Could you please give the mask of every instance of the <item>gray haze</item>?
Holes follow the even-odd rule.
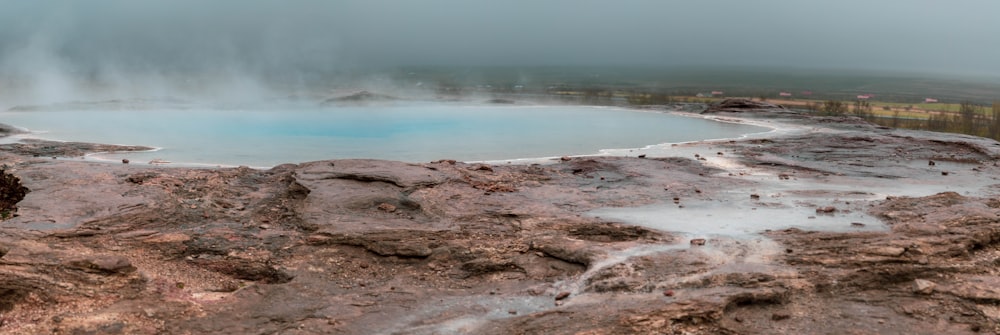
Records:
[[[399,66],[423,65],[464,66],[500,65],[505,66],[565,65],[577,66],[749,66],[870,69],[1000,77],[1000,18],[1000,2],[992,0],[885,0],[881,1],[721,0],[676,1],[656,0],[514,0],[492,1],[466,0],[309,0],[289,1],[219,0],[154,0],[24,1],[0,0],[0,88],[29,91],[36,95],[66,95],[80,90],[80,83],[134,93],[155,94],[157,90],[170,91],[179,83],[210,86],[213,81],[252,91],[263,81],[305,83],[336,75]]]

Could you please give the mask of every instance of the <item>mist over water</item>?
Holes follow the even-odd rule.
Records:
[[[270,131],[281,128],[281,118],[312,118],[326,99],[363,90],[426,101],[438,99],[442,87],[456,87],[484,94],[480,97],[461,96],[466,101],[484,101],[499,89],[544,92],[548,87],[616,85],[657,89],[719,86],[727,90],[748,87],[782,88],[789,84],[768,82],[768,72],[741,76],[736,88],[732,76],[692,74],[671,77],[647,69],[707,69],[724,73],[733,68],[766,68],[801,79],[799,83],[813,84],[812,75],[796,76],[798,69],[918,72],[1000,78],[1000,46],[990,42],[1000,33],[992,14],[1000,11],[996,2],[984,0],[887,2],[852,0],[832,2],[710,0],[697,2],[564,0],[545,1],[389,0],[292,1],[196,0],[99,0],[85,1],[41,0],[37,1],[5,1],[0,12],[0,110],[17,107],[0,122],[43,130],[62,139],[162,146],[165,154],[184,145],[159,144],[186,131],[198,133],[203,141],[221,141],[224,133],[262,148],[271,134],[229,130],[257,127]],[[632,147],[679,140],[630,137],[646,124],[632,124],[617,135],[635,140],[622,144],[603,137],[603,143],[579,148],[560,147],[561,152],[510,153],[499,156],[447,157],[468,160],[590,153],[601,148]],[[159,127],[177,132],[147,132],[161,138],[95,138],[90,135],[111,129],[119,135],[147,128],[135,119],[165,117]],[[371,113],[366,109],[364,123],[385,126],[408,118],[393,113]],[[424,116],[410,120],[429,130],[436,111],[414,106]],[[589,116],[613,126],[616,120],[575,110],[574,123]],[[47,124],[32,123],[22,111],[43,112]],[[530,145],[484,140],[475,147]],[[60,126],[58,120],[75,120],[76,125],[94,124],[74,130]],[[496,122],[478,130],[501,131],[506,123]],[[371,150],[350,156],[376,157],[386,150]],[[581,136],[550,130],[545,136]],[[188,116],[169,119],[193,111],[209,119]],[[523,118],[518,127],[529,129],[533,123]],[[299,128],[297,137],[308,138],[308,129]],[[283,105],[283,113],[274,114],[273,104]],[[606,69],[628,69],[608,76]],[[253,115],[269,122],[245,121]],[[356,121],[326,120],[341,125]],[[365,138],[366,143],[379,143],[379,139]]]
[[[310,0],[298,1],[97,0],[89,1],[40,0],[36,1],[4,1],[0,17],[0,106],[86,100],[173,97],[245,101],[274,96],[320,94],[335,87],[394,86],[382,80],[387,69],[409,66],[481,67],[486,66],[557,66],[734,67],[747,66],[908,71],[1000,77],[1000,46],[992,42],[1000,31],[993,14],[1000,11],[998,3],[986,0],[881,2],[850,0],[832,2],[710,0],[696,2],[561,0],[540,2],[523,0],[502,1],[429,0],[425,1]],[[475,82],[478,78],[456,78],[463,83]],[[531,73],[525,73],[521,82],[531,82]]]

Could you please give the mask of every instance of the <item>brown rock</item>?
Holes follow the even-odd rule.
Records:
[[[697,238],[695,239],[691,239],[690,242],[691,245],[699,246],[707,244],[706,243],[706,239],[702,238]]]
[[[129,164],[130,161],[127,159],[122,159],[122,163],[125,164]]]
[[[559,159],[562,161],[569,161],[573,158],[571,158],[567,156],[563,156]]]
[[[562,291],[555,296],[555,300],[558,301],[563,300],[569,297],[571,293],[567,291]]]
[[[391,213],[396,211],[397,207],[391,204],[385,203],[381,203],[376,207],[380,210]]]
[[[932,294],[936,286],[936,283],[927,280],[921,279],[915,279],[913,283],[913,292],[921,294]]]
[[[134,271],[135,269],[127,258],[115,255],[95,255],[86,258],[70,261],[68,265],[79,269],[107,274],[126,273]]]
[[[821,207],[816,209],[816,213],[824,214],[828,214],[836,212],[838,210],[834,207],[832,206],[828,206],[824,207]]]

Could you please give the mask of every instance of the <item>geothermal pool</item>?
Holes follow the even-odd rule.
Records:
[[[663,113],[616,108],[577,106],[503,106],[438,103],[417,103],[359,106],[319,106],[288,103],[261,107],[186,105],[101,106],[41,108],[21,111],[15,109],[0,113],[0,122],[28,129],[33,137],[56,140],[152,146],[160,149],[153,152],[94,155],[95,158],[116,160],[127,158],[135,162],[146,162],[155,159],[187,164],[273,166],[281,163],[350,158],[372,158],[419,162],[447,159],[466,161],[497,161],[570,155],[598,154],[603,149],[641,148],[650,145],[735,137],[769,130],[758,126],[727,123]]]

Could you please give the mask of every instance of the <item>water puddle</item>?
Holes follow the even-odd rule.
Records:
[[[734,192],[720,199],[705,200],[697,199],[681,201],[677,204],[661,204],[632,208],[605,208],[592,211],[591,215],[659,230],[704,237],[725,236],[736,238],[748,238],[763,231],[796,228],[804,230],[837,231],[875,231],[888,229],[879,220],[865,213],[867,200],[873,194],[842,194],[834,199],[797,194],[793,192],[774,192],[762,194],[747,192]]]
[[[544,295],[534,296],[501,296],[487,295],[485,296],[445,298],[435,303],[424,305],[417,309],[407,317],[399,320],[396,325],[387,327],[385,331],[372,331],[379,334],[456,334],[471,333],[484,324],[492,320],[520,316],[551,309],[553,305],[552,297]],[[406,329],[400,333],[399,329]]]

